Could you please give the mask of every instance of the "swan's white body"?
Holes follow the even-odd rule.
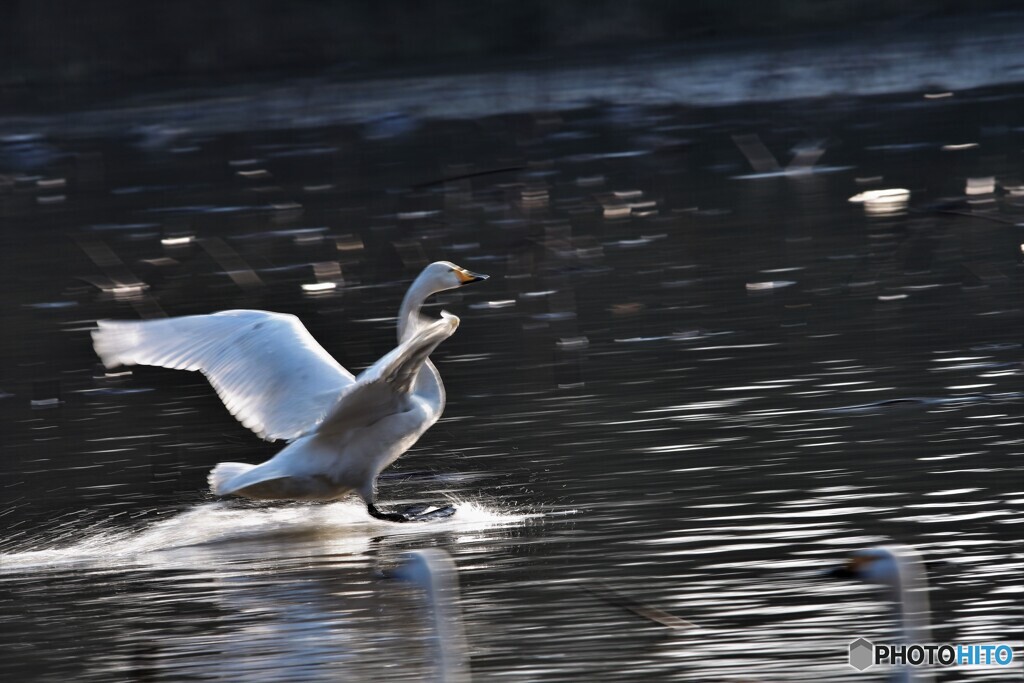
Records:
[[[455,331],[460,319],[444,312],[440,320],[428,320],[418,314],[423,301],[431,294],[485,278],[443,261],[428,266],[412,284],[403,302],[399,320],[399,345],[356,378],[335,361],[314,339],[295,316],[261,311],[240,310],[143,322],[100,321],[93,337],[95,349],[106,367],[141,364],[203,372],[230,411],[241,423],[269,441],[282,439],[291,443],[264,464],[222,463],[213,468],[208,481],[216,495],[237,495],[259,499],[331,500],[355,490],[377,517],[374,503],[376,476],[410,447],[441,416],[446,398],[439,374],[427,356]]]
[[[847,563],[836,571],[836,575],[857,579],[884,587],[896,610],[895,618],[898,628],[898,637],[901,643],[932,643],[927,576],[921,556],[915,549],[902,545],[890,545],[861,550],[852,553]],[[894,680],[921,683],[934,680],[932,675],[925,669],[905,666],[894,673]]]

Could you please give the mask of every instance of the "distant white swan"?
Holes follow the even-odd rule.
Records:
[[[895,618],[898,628],[898,637],[901,643],[931,643],[931,626],[927,576],[921,556],[914,548],[902,545],[890,545],[855,551],[843,566],[833,569],[830,573],[833,577],[857,579],[865,582],[883,586],[896,611]],[[928,670],[905,666],[896,672],[895,680],[918,683],[935,680]]]
[[[375,505],[376,480],[379,473],[406,451],[442,415],[446,396],[438,372],[428,358],[438,344],[453,334],[460,320],[447,312],[434,322],[419,315],[420,307],[429,295],[487,278],[447,262],[429,264],[408,289],[399,315],[399,345],[355,378],[321,347],[295,316],[262,311],[240,310],[141,322],[99,321],[93,336],[94,347],[105,366],[148,365],[203,372],[231,413],[243,424],[268,441],[285,440],[291,443],[264,464],[219,463],[209,475],[212,492],[258,499],[332,500],[354,491],[365,501],[369,514],[379,519],[402,522],[452,514],[451,506],[425,515],[423,505],[406,514],[380,512]]]
[[[470,683],[470,673],[468,658],[468,650],[462,620],[457,568],[450,555],[441,549],[428,548],[409,552],[398,567],[389,573],[390,577],[404,580],[420,587],[425,592],[431,615],[431,626],[435,657],[435,680],[441,683]]]

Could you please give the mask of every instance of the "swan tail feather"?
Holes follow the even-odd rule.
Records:
[[[232,486],[231,483],[235,478],[252,470],[256,466],[250,464],[231,462],[224,462],[215,466],[208,476],[208,482],[212,493],[219,496],[228,495],[238,488],[237,486]]]

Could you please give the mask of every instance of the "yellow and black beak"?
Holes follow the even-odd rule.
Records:
[[[826,576],[839,579],[853,579],[858,577],[864,571],[865,567],[875,561],[874,558],[863,556],[851,557],[843,564],[826,571]]]
[[[490,276],[481,274],[474,273],[463,269],[460,269],[455,271],[461,285],[467,284],[480,281],[487,280]]]

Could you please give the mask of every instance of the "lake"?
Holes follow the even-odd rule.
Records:
[[[346,124],[209,132],[178,122],[105,133],[7,137],[0,146],[3,290],[0,596],[0,676],[9,681],[422,680],[432,674],[435,646],[424,592],[386,576],[408,550],[439,547],[455,560],[471,671],[476,680],[886,680],[882,667],[862,674],[846,664],[851,640],[894,638],[891,605],[878,587],[823,578],[853,550],[892,543],[913,545],[927,560],[935,642],[1013,642],[1019,657],[1012,667],[944,672],[945,680],[1020,680],[1024,400],[1021,381],[1024,95],[993,88],[952,94],[925,92],[705,108],[597,103],[569,110],[449,119],[398,113]],[[317,505],[216,500],[206,490],[207,471],[220,461],[261,462],[277,451],[235,422],[201,375],[145,367],[106,372],[93,354],[89,333],[98,318],[134,319],[252,308],[294,313],[344,366],[358,372],[393,347],[397,306],[420,268],[440,258],[491,276],[488,281],[438,296],[427,312],[459,314],[462,326],[432,355],[449,392],[445,415],[380,481],[379,504],[385,509],[416,502],[451,502],[459,511],[448,519],[407,526],[372,520],[357,499]],[[653,607],[699,626],[673,630],[623,606]]]

